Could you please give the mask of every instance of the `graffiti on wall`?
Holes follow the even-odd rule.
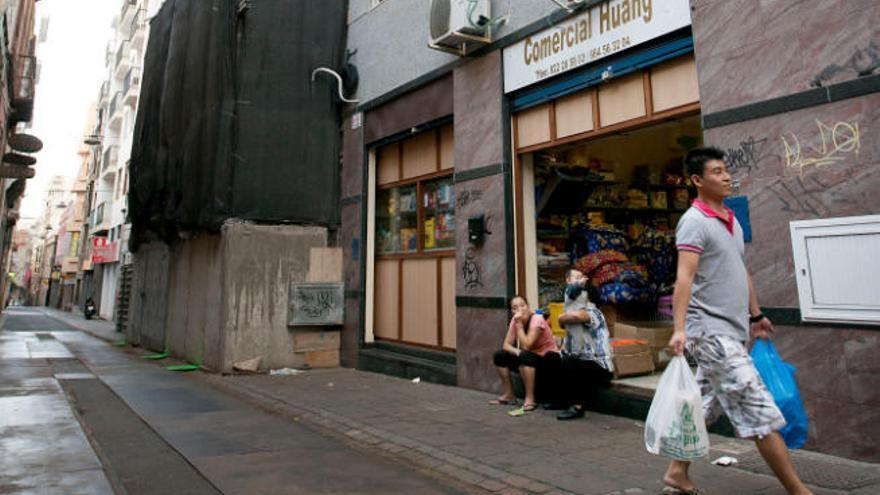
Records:
[[[727,148],[725,151],[727,159],[727,165],[731,174],[743,173],[748,176],[752,171],[760,168],[761,164],[767,160],[766,146],[769,142],[769,138],[756,138],[753,136],[748,136],[745,140],[741,141],[736,148]]]
[[[468,206],[481,200],[483,196],[483,191],[480,189],[464,189],[459,192],[456,204],[457,208],[463,208]]]
[[[796,134],[791,132],[789,136],[781,136],[786,168],[797,169],[802,177],[807,168],[813,167],[817,168],[838,163],[853,155],[857,157],[861,146],[859,124],[855,122],[847,122],[841,121],[829,126],[816,119],[819,134],[812,140],[818,146],[811,146],[807,140],[804,145]]]
[[[477,258],[475,249],[471,247],[467,249],[461,271],[461,275],[465,285],[465,288],[469,290],[479,287],[483,287],[482,276],[482,266]]]

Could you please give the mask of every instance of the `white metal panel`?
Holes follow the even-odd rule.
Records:
[[[865,324],[880,324],[880,215],[872,215],[791,222],[790,226],[801,313],[804,321],[847,322]]]

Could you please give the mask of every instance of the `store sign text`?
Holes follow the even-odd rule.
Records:
[[[569,21],[531,36],[504,50],[505,92],[513,91],[550,77],[603,58],[632,46],[663,35],[683,27],[690,25],[690,12],[688,0],[664,0],[656,3],[652,0],[607,0]]]

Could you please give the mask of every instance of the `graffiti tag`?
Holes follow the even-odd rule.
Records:
[[[483,287],[482,278],[482,267],[477,260],[474,248],[469,248],[467,249],[461,273],[466,289],[473,289],[479,287]]]
[[[738,148],[728,148],[726,151],[728,168],[732,174],[743,170],[747,174],[751,173],[753,168],[758,169],[760,164],[766,157],[764,153],[764,148],[768,141],[768,138],[758,139],[750,135],[746,140],[740,142]]]
[[[467,189],[461,191],[457,199],[457,208],[463,208],[473,203],[477,202],[481,200],[483,196],[483,191],[479,189],[473,189],[469,190]]]
[[[832,126],[829,126],[816,119],[822,147],[805,150],[802,146],[797,134],[791,133],[789,140],[785,136],[781,136],[785,162],[787,168],[797,168],[802,177],[806,168],[813,167],[817,168],[837,163],[846,159],[848,154],[853,153],[857,156],[860,149],[860,132],[858,123],[838,122]],[[812,155],[808,156],[807,151],[813,151]]]

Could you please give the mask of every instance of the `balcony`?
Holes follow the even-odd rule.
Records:
[[[9,55],[8,69],[12,76],[8,78],[13,112],[8,119],[13,123],[30,121],[33,114],[34,97],[35,93],[36,58],[31,55]]]
[[[115,176],[117,166],[118,152],[118,145],[111,145],[106,148],[103,153],[100,176],[102,177],[106,176],[111,177]]]
[[[103,104],[106,100],[109,94],[109,81],[105,80],[102,85],[99,94],[98,102],[99,106]]]
[[[97,206],[94,212],[92,227],[93,233],[96,233],[101,230],[100,228],[104,222],[105,218],[105,209],[106,203],[102,203]]]
[[[115,77],[123,77],[129,66],[129,42],[125,40],[120,41],[115,55],[114,62]]]
[[[108,124],[111,129],[117,130],[121,127],[122,117],[122,92],[117,92],[113,97],[109,105],[107,114]]]
[[[125,77],[123,84],[122,94],[124,100],[124,104],[133,106],[131,107],[135,109],[139,95],[140,89],[141,71],[140,67],[131,67]]]
[[[119,20],[119,25],[124,26],[128,22],[130,17],[133,13],[137,11],[137,0],[122,0],[122,5]]]
[[[133,46],[140,47],[142,42],[144,41],[146,17],[143,8],[138,8],[135,13],[128,28],[128,38],[132,45]]]

